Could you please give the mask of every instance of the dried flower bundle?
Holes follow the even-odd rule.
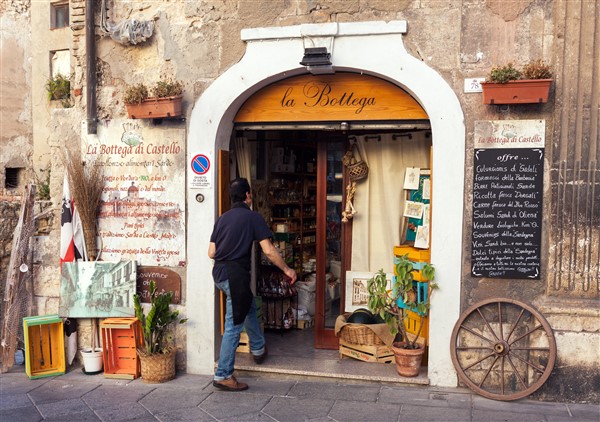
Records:
[[[97,159],[86,163],[78,157],[73,157],[72,153],[67,152],[64,159],[71,192],[79,214],[83,227],[87,253],[87,259],[91,261],[96,259],[97,255],[96,237],[97,231],[97,217],[104,185],[103,172],[103,164]]]

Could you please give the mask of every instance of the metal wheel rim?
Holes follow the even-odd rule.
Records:
[[[516,300],[501,298],[493,298],[476,303],[463,312],[454,327],[451,339],[451,357],[460,380],[475,392],[487,398],[504,401],[516,400],[527,396],[538,390],[546,381],[552,372],[556,358],[556,344],[552,329],[542,314],[530,305]],[[548,344],[543,347],[510,347],[515,343],[526,338],[530,342],[530,335],[534,334],[544,336]],[[534,328],[527,330],[525,335],[512,342],[514,332],[518,327],[525,312],[529,313],[528,320],[533,319]],[[459,354],[471,350],[486,350],[483,358],[467,368]],[[500,373],[501,384],[498,392],[490,388],[489,381],[487,386],[484,385],[489,375],[494,369],[499,360],[502,366]],[[486,340],[489,347],[463,345],[459,345],[459,340],[467,334]],[[506,374],[504,366],[507,360],[509,364],[509,377],[517,379],[521,389],[514,392],[505,392]],[[539,352],[542,356],[539,360],[548,359],[543,368],[529,361],[529,356],[523,362],[523,356],[518,353],[524,350],[530,353]],[[482,313],[484,309],[489,314],[489,304],[498,310],[497,330],[495,331]],[[502,320],[502,313],[503,305],[508,316],[510,305],[516,307],[514,311],[519,312],[518,320],[514,321]],[[487,373],[483,373],[483,378],[478,384],[473,374],[477,365],[482,364],[480,372],[484,372],[483,362],[492,359],[492,364],[487,363]],[[474,323],[478,317],[484,327],[480,333],[463,324],[472,318]],[[521,374],[515,365],[515,361],[520,365],[525,365],[525,369],[539,375],[529,384],[529,373]],[[507,323],[512,327],[507,331],[503,325]],[[522,378],[525,374],[527,382]],[[478,335],[482,333],[487,335]]]

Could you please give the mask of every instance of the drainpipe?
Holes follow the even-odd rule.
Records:
[[[94,0],[86,0],[85,4],[86,16],[85,22],[86,34],[86,76],[87,86],[86,93],[87,115],[87,134],[97,134],[97,115],[96,90],[97,86],[96,71],[95,27],[94,26]]]

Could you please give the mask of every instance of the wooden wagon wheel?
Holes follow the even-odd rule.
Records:
[[[502,298],[495,298],[480,302],[472,306],[461,315],[454,328],[451,339],[451,357],[460,380],[476,393],[491,399],[506,401],[515,400],[528,396],[540,388],[546,381],[552,372],[556,357],[556,345],[552,329],[541,313],[531,306],[520,301]]]

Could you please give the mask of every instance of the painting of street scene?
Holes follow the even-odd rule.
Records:
[[[134,316],[133,297],[136,292],[136,261],[105,262],[71,262],[62,264],[61,293],[59,307],[59,313],[60,317],[81,318],[100,318]]]

